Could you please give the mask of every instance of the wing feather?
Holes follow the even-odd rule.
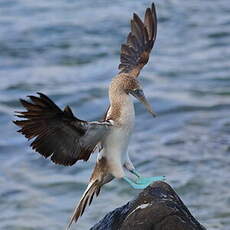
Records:
[[[120,69],[120,73],[127,73],[132,76],[137,77],[145,64],[147,64],[151,50],[152,50],[156,38],[157,30],[157,19],[155,7],[154,2],[151,8],[147,8],[145,14],[144,19],[144,23],[137,14],[133,13],[133,18],[131,21],[131,31],[128,35],[126,44],[122,44],[121,48],[120,63],[118,68]]]
[[[67,165],[72,165],[79,160],[88,160],[89,156],[94,150],[96,146],[104,137],[110,125],[108,122],[89,122],[81,120],[75,117],[70,107],[68,106],[62,111],[52,100],[42,93],[38,93],[39,96],[29,96],[31,102],[21,99],[20,101],[26,110],[27,111],[17,112],[16,116],[24,119],[14,121],[15,124],[21,128],[18,132],[22,133],[28,140],[33,139],[31,147],[46,158],[50,157],[51,161],[58,164]]]

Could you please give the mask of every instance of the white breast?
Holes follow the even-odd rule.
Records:
[[[127,95],[127,96],[123,102],[121,109],[120,118],[115,121],[113,121],[114,125],[109,134],[105,139],[103,143],[103,151],[101,154],[108,160],[109,170],[110,168],[110,173],[117,178],[120,178],[124,176],[123,165],[126,159],[126,154],[131,134],[133,130],[135,115],[133,102],[131,97]]]

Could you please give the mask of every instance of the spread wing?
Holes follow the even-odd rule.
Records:
[[[17,112],[16,116],[24,119],[14,121],[15,124],[21,128],[18,132],[22,133],[27,139],[33,139],[31,147],[46,158],[51,157],[50,159],[55,163],[65,165],[73,165],[76,161],[81,160],[87,161],[96,146],[105,136],[111,125],[109,122],[89,122],[81,120],[74,116],[69,106],[65,107],[64,112],[50,99],[45,95],[41,93],[38,93],[39,96],[29,96],[31,102],[21,99],[21,104],[25,107],[26,111],[24,112]]]
[[[146,9],[145,15],[144,22],[140,19],[138,15],[134,13],[133,18],[131,21],[131,31],[128,36],[126,44],[122,44],[121,48],[120,63],[119,68],[121,73],[129,73],[130,76],[136,77],[139,75],[140,71],[143,67],[148,62],[149,56],[154,44],[156,38],[157,30],[157,20],[155,8],[154,3],[152,3],[152,7]]]

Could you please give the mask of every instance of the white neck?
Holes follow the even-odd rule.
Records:
[[[130,95],[127,95],[123,98],[122,103],[121,109],[120,120],[119,118],[121,124],[123,124],[127,126],[131,129],[132,129],[134,124],[135,118],[135,113],[133,99]]]

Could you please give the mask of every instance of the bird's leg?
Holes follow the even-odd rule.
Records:
[[[129,172],[133,174],[137,177],[138,177],[138,178],[142,176],[136,171],[136,170],[129,158],[128,158],[124,164],[124,166]]]
[[[123,179],[135,189],[143,189],[147,187],[150,183],[144,183],[140,184],[139,182],[139,184],[133,181],[127,177],[126,176],[121,179]],[[129,160],[125,162],[124,167],[130,172],[139,178],[141,177],[140,175],[135,169],[131,161],[128,159]]]
[[[134,174],[137,178],[138,179],[134,182],[129,179],[130,178],[125,177],[124,180],[129,183],[132,187],[138,189],[142,189],[146,187],[152,183],[156,181],[163,181],[165,180],[165,176],[149,177],[142,177],[137,171],[133,165],[130,161],[129,161],[125,163],[124,166],[130,173]]]
[[[132,169],[131,169],[128,171],[137,177],[140,178],[141,176],[139,172],[138,174],[138,171],[134,168]]]

